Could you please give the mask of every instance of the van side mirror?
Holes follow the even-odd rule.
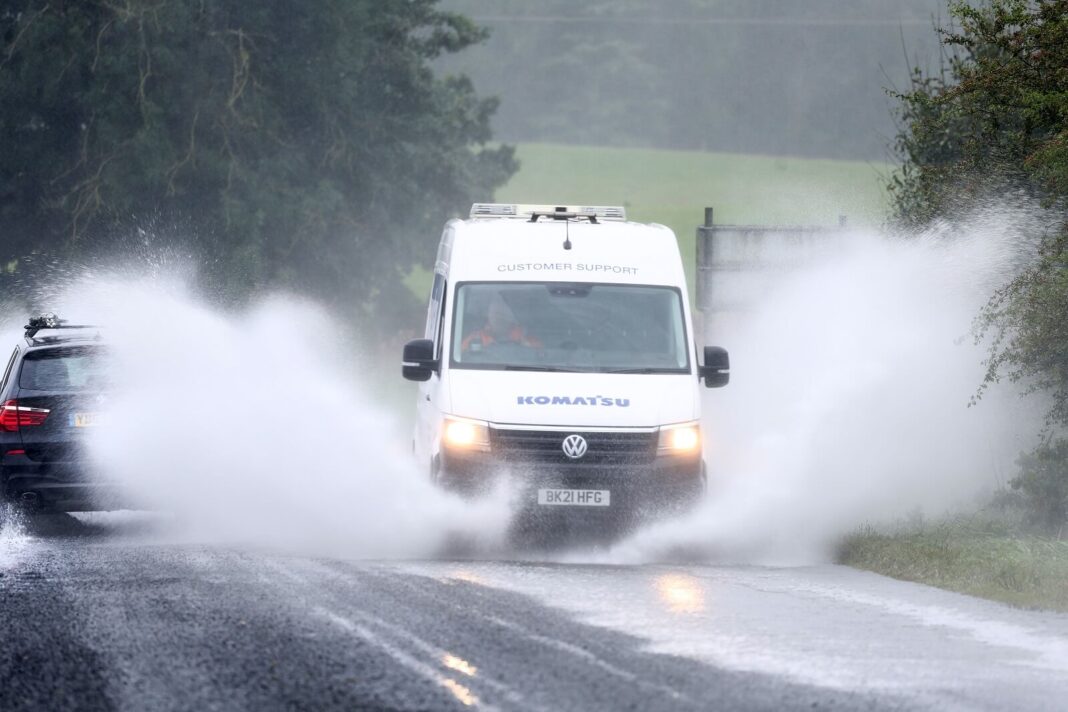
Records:
[[[716,388],[726,386],[729,382],[730,376],[729,372],[730,368],[729,357],[727,350],[717,346],[704,346],[704,365],[698,367],[699,377],[703,378],[705,387],[710,388]]]
[[[432,374],[438,370],[439,366],[438,360],[434,358],[434,345],[432,340],[426,339],[416,339],[410,341],[404,346],[402,360],[402,374],[405,379],[415,381],[424,382],[430,379]]]

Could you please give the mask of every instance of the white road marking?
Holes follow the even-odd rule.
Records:
[[[461,704],[483,710],[493,710],[497,708],[482,701],[466,686],[454,679],[446,676],[432,666],[421,661],[385,640],[382,636],[377,635],[367,627],[319,606],[315,611],[344,630],[387,652],[395,661],[411,671],[450,692]]]

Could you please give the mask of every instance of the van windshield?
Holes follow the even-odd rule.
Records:
[[[680,290],[669,287],[582,283],[485,282],[460,284],[457,288],[451,354],[452,367],[478,369],[642,373],[688,373],[690,366]]]

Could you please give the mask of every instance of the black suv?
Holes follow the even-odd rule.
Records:
[[[103,403],[104,349],[99,332],[95,327],[70,325],[50,314],[31,319],[8,361],[0,385],[0,500],[20,505],[32,510],[61,511],[86,511],[105,508],[104,491],[89,481],[85,448],[87,431],[98,424]]]

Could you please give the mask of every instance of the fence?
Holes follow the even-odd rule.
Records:
[[[714,225],[712,208],[705,208],[705,223],[697,228],[696,253],[696,303],[700,325],[697,330],[703,334],[706,344],[715,344],[719,335],[733,332],[733,327],[754,310],[762,294],[796,270],[840,249],[849,236],[845,217],[840,215],[837,227],[807,226],[756,226]]]

